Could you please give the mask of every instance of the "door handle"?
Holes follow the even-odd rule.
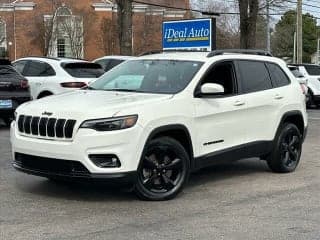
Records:
[[[284,97],[282,95],[278,94],[276,94],[274,98],[277,100],[283,99]]]
[[[241,100],[236,100],[238,101],[235,101],[233,105],[236,106],[240,106],[245,105],[245,102]]]

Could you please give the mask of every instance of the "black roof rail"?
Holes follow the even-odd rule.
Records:
[[[144,56],[153,54],[157,54],[171,52],[209,52],[207,51],[198,50],[188,49],[168,49],[164,50],[153,50],[145,52],[144,52],[137,56]]]
[[[259,55],[262,56],[268,56],[272,57],[272,54],[269,52],[264,50],[252,49],[224,49],[220,50],[215,50],[210,52],[207,56],[207,57],[211,57],[226,54],[224,53],[228,53],[233,54],[231,53],[240,54]]]

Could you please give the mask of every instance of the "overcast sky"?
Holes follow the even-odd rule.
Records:
[[[203,10],[208,10],[205,5],[212,3],[216,3],[220,5],[229,6],[230,6],[230,11],[237,12],[238,12],[238,8],[237,5],[234,0],[224,0],[226,1],[218,0],[191,0],[191,6],[193,9],[197,9],[201,8]],[[303,0],[303,13],[308,13],[316,17],[320,18],[320,0]],[[296,9],[296,4],[290,2],[296,2],[296,0],[289,0],[291,1],[287,1],[286,7],[282,9],[276,10],[271,11],[271,13],[283,13],[287,11],[287,10]],[[281,17],[282,16],[272,16],[273,24],[275,24]],[[318,23],[320,26],[320,21],[318,18]],[[312,5],[313,6],[308,6],[308,5]]]

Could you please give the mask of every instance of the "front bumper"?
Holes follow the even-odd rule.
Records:
[[[58,159],[54,159],[46,158],[23,154],[15,153],[15,159],[13,163],[13,167],[17,170],[29,174],[44,177],[57,179],[88,180],[100,180],[105,181],[109,183],[126,184],[133,183],[136,181],[137,175],[136,171],[128,172],[102,174],[104,173],[90,173],[80,162],[76,161],[71,161]]]
[[[52,176],[91,179],[89,178],[100,179],[130,179],[136,172],[143,149],[144,145],[142,127],[138,125],[128,129],[116,131],[103,132],[99,132],[89,129],[81,129],[75,130],[74,138],[68,141],[64,141],[51,139],[41,139],[33,137],[25,136],[19,133],[15,122],[13,122],[10,130],[13,158],[14,159],[13,166],[17,169],[30,174],[47,177]],[[100,154],[108,154],[117,156],[121,163],[121,167],[105,168],[98,167],[90,160],[89,155],[98,155]],[[63,171],[55,171],[57,168],[47,169],[38,168],[35,164],[35,167],[31,167],[26,164],[21,164],[21,156],[33,159],[39,163],[45,161],[50,160],[50,164],[58,166],[63,165]],[[84,172],[70,171],[74,162],[81,164],[86,171]]]

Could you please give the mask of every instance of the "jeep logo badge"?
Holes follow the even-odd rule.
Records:
[[[43,115],[45,115],[50,116],[54,114],[50,112],[46,112],[46,111],[41,114]]]

